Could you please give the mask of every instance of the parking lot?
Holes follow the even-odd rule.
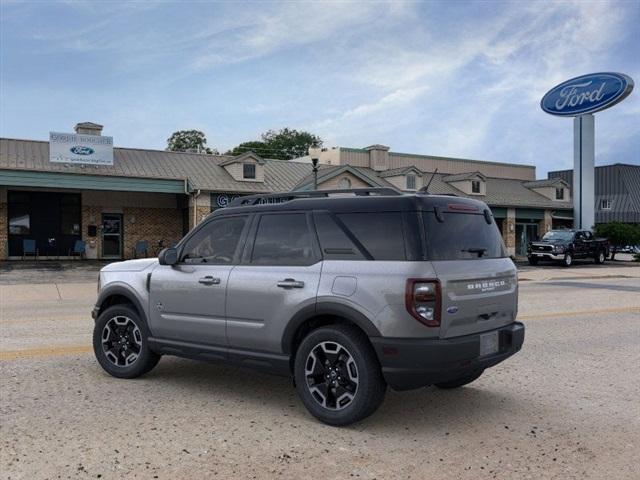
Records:
[[[94,359],[90,346],[92,322],[89,313],[96,295],[95,272],[100,265],[79,268],[0,269],[0,439],[0,477],[8,479],[83,478],[312,478],[331,479],[443,478],[447,479],[636,478],[640,446],[640,267],[625,261],[596,266],[587,263],[564,269],[555,266],[521,267],[519,317],[528,327],[523,351],[464,388],[447,391],[430,388],[401,393],[390,391],[378,413],[359,424],[341,429],[324,426],[310,417],[298,399],[289,379],[264,375],[252,371],[167,357],[149,374],[137,380],[118,380],[105,374]]]

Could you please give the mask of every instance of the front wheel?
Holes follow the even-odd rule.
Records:
[[[535,257],[530,256],[529,258],[528,256],[528,263],[533,266],[537,265],[539,261],[539,259]]]
[[[604,251],[599,251],[595,257],[595,263],[598,264],[604,264],[606,259],[606,256]]]
[[[570,253],[566,253],[562,261],[562,265],[566,267],[570,267],[572,265],[573,259],[572,254]]]
[[[294,372],[297,391],[303,403],[310,413],[324,423],[335,426],[344,426],[360,421],[375,412],[384,399],[386,386],[377,357],[366,336],[357,328],[346,325],[332,325],[314,330],[304,338],[298,349],[295,357]]]
[[[112,376],[120,378],[134,378],[149,372],[158,362],[161,357],[150,349],[148,343],[149,333],[146,324],[135,310],[130,305],[115,305],[102,312],[96,321],[93,334],[93,346],[95,355],[102,368]]]

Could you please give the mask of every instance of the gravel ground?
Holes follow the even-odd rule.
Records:
[[[569,278],[542,270],[530,270],[520,289],[520,316],[528,328],[522,352],[489,371],[470,386],[449,392],[432,388],[400,393],[390,391],[378,413],[354,426],[339,429],[325,426],[312,419],[298,400],[290,380],[239,369],[167,357],[148,376],[132,381],[118,380],[103,373],[88,349],[91,324],[86,315],[95,296],[95,284],[61,284],[34,294],[31,286],[0,285],[0,387],[0,479],[82,478],[298,478],[309,476],[332,479],[440,478],[444,479],[585,478],[637,479],[637,460],[640,456],[640,373],[640,271],[630,268],[597,271],[574,269]]]

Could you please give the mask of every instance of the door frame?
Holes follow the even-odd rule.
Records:
[[[100,240],[101,238],[101,259],[120,259],[124,258],[124,220],[123,213],[119,213],[117,212],[113,213],[103,212],[101,215],[101,227],[102,225]],[[119,255],[105,255],[104,250],[104,222],[105,216],[109,216],[114,217],[116,216],[120,218],[119,249]],[[112,234],[106,234],[109,235],[114,235]]]

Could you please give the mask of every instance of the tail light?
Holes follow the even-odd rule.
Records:
[[[418,321],[429,327],[436,327],[440,326],[441,310],[441,290],[439,281],[435,280],[412,279],[408,279],[406,285],[405,300],[407,311]]]

